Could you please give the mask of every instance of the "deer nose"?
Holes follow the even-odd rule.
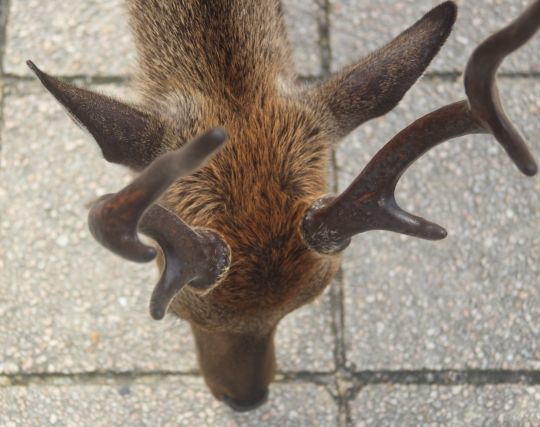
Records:
[[[241,401],[230,398],[226,396],[223,396],[223,402],[229,406],[232,410],[239,412],[245,412],[249,411],[254,410],[263,405],[267,401],[269,393],[268,389],[266,389],[261,396],[255,399],[251,399],[248,401]]]

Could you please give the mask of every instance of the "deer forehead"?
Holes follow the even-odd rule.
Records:
[[[321,196],[325,191],[330,139],[318,115],[295,101],[260,101],[237,111],[224,110],[209,114],[199,121],[192,131],[196,134],[199,129],[219,125],[227,129],[230,138],[223,150],[203,168],[195,174],[178,180],[166,193],[165,198],[167,205],[193,226],[215,226],[210,222],[221,222],[250,227],[253,223],[252,218],[261,219],[263,225],[273,213],[284,224],[300,221],[299,213],[307,208],[306,204]]]

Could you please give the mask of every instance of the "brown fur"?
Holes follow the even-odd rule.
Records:
[[[102,131],[93,133],[104,152],[119,152],[109,146],[133,132],[133,119],[147,115],[150,123],[159,123],[159,134],[136,139],[137,149],[121,148],[124,153],[138,153],[138,159],[113,159],[121,164],[143,166],[158,155],[175,149],[206,129],[217,126],[226,128],[230,137],[225,147],[208,165],[191,176],[178,180],[164,195],[162,202],[191,226],[209,228],[220,234],[232,249],[232,263],[225,279],[204,296],[184,287],[171,304],[170,311],[190,322],[195,336],[200,365],[208,385],[217,398],[234,400],[239,406],[251,406],[262,395],[273,377],[275,363],[273,336],[278,322],[286,314],[317,297],[328,284],[339,266],[340,257],[319,254],[306,246],[299,230],[307,209],[313,202],[327,193],[327,170],[331,146],[364,121],[391,110],[423,71],[445,40],[455,19],[455,6],[449,2],[433,11],[399,38],[375,54],[312,87],[297,84],[279,0],[127,0],[139,58],[139,67],[136,80],[143,104],[119,109],[118,104],[98,101],[97,95],[82,95],[74,88],[75,98],[91,98],[99,117],[115,117],[114,121],[100,120]],[[94,115],[67,104],[71,113],[82,112],[78,118],[88,129],[96,127]]]
[[[136,0],[129,3],[140,59],[138,82],[147,108],[156,114],[166,116],[177,138],[168,148],[176,148],[186,140],[213,126],[223,126],[229,132],[229,141],[224,149],[211,164],[194,175],[178,181],[163,198],[168,206],[190,225],[211,228],[221,234],[231,247],[233,260],[226,279],[209,294],[202,296],[185,287],[174,300],[170,310],[193,324],[201,369],[213,393],[220,399],[227,396],[246,405],[263,392],[273,377],[274,365],[273,332],[279,320],[290,311],[312,300],[321,293],[338,267],[339,257],[323,257],[309,250],[303,243],[299,231],[304,212],[315,199],[326,192],[326,174],[331,140],[324,124],[330,120],[324,109],[317,110],[302,101],[299,90],[295,85],[290,53],[278,1],[165,2]],[[163,32],[176,36],[165,39]],[[236,361],[247,356],[242,364]]]
[[[179,121],[176,141],[167,143],[171,149],[180,146],[187,139],[213,126],[223,126],[231,136],[225,148],[210,165],[192,176],[178,181],[165,195],[166,204],[190,225],[210,228],[220,233],[232,248],[233,261],[226,280],[208,295],[201,297],[186,289],[176,298],[171,308],[175,313],[208,329],[243,332],[247,329],[269,329],[288,312],[310,301],[321,293],[328,281],[305,287],[309,277],[331,276],[338,263],[337,256],[325,259],[307,248],[302,241],[299,229],[305,210],[316,198],[325,193],[329,150],[332,142],[328,133],[330,118],[325,110],[303,102],[300,87],[295,86],[289,44],[285,37],[279,2],[272,1],[168,2],[133,0],[129,4],[140,60],[140,74],[136,77],[147,107],[157,114],[169,115],[169,122]],[[185,108],[191,116],[186,121]],[[165,40],[164,33],[172,35]]]

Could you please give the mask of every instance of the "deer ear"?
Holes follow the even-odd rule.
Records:
[[[46,88],[67,110],[76,123],[90,132],[97,142],[101,149],[104,157],[107,161],[120,164],[137,169],[141,169],[157,157],[164,131],[163,123],[153,116],[112,98],[72,85],[50,76],[42,71],[32,61],[26,61],[28,65]]]
[[[346,68],[340,72],[331,76],[316,87],[310,95],[315,97],[315,101],[322,102],[330,111],[335,119],[337,137],[343,137],[367,120],[383,115],[395,107],[407,91],[421,75],[444,43],[449,35],[456,18],[457,6],[451,1],[447,1],[430,11],[419,21],[385,46],[361,61]]]

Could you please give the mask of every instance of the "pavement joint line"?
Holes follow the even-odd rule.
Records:
[[[7,34],[7,30],[10,6],[10,0],[0,0],[0,75],[3,79],[3,67],[5,50]],[[5,88],[5,84],[3,80],[0,84],[0,92],[1,90],[0,99],[0,129],[3,129],[4,119]],[[0,138],[0,154],[2,150],[2,141]],[[2,168],[2,158],[0,155],[0,168]]]
[[[66,82],[75,83],[79,82],[87,84],[123,84],[128,83],[132,80],[130,76],[116,75],[101,76],[97,75],[94,76],[81,74],[76,74],[72,75],[56,75],[54,76]],[[7,73],[3,75],[4,84],[9,85],[28,82],[36,82],[37,78],[33,75],[22,75]]]
[[[465,71],[449,71],[445,72],[439,71],[433,72],[427,72],[421,77],[428,80],[456,81],[462,79]],[[498,78],[509,79],[540,79],[540,71],[502,71],[496,74]]]
[[[72,75],[53,75],[57,78],[70,83],[99,84],[101,85],[106,84],[124,84],[132,82],[132,76],[128,75],[96,75],[74,74]],[[12,85],[29,82],[34,82],[38,80],[32,75],[22,75],[10,73],[7,73],[3,75],[4,84],[8,85]],[[319,76],[298,76],[298,83],[307,83],[316,82],[322,78]]]
[[[152,371],[141,372],[131,371],[122,372],[110,371],[96,371],[65,373],[60,372],[15,374],[0,375],[0,389],[16,386],[28,386],[35,385],[39,386],[76,385],[110,385],[151,381],[158,382],[161,380],[197,378],[203,378],[198,371],[188,371],[184,372],[170,371],[159,371]],[[275,383],[280,383],[284,384],[294,382],[299,382],[312,383],[326,387],[333,383],[334,376],[334,372],[287,372],[277,373]]]
[[[330,38],[330,0],[316,0],[321,12],[318,18],[319,47],[320,51],[321,67],[323,76],[331,75],[331,68],[332,56]]]
[[[4,129],[4,110],[6,99],[6,87],[3,81],[0,81],[0,131]],[[3,145],[2,136],[2,132],[0,132],[0,170],[3,168],[2,159],[3,158],[2,153]],[[0,60],[1,62],[1,57]]]
[[[337,393],[335,400],[338,406],[338,426],[343,427],[352,425],[352,416],[350,408],[351,395],[348,391],[350,388],[348,384],[351,382],[351,378],[350,373],[347,369],[347,365],[345,345],[345,319],[344,296],[344,290],[343,269],[341,265],[335,277],[335,283],[331,283],[332,288],[330,294],[331,298],[332,316],[332,323],[331,328],[335,341],[334,357],[337,370],[334,379]],[[332,157],[334,176],[334,193],[337,194],[337,186],[339,170],[337,166],[335,153],[333,149]]]
[[[344,284],[342,267],[340,265],[330,292],[332,314],[331,323],[331,330],[335,341],[334,356],[336,371],[334,378],[334,384],[335,394],[328,390],[338,407],[338,426],[345,427],[352,425],[353,421],[350,406],[351,396],[350,375],[346,369],[345,330]],[[316,0],[321,10],[318,22],[320,56],[321,60],[322,78],[331,74],[332,70],[331,28],[331,22],[330,18],[331,10],[330,0]],[[338,195],[339,187],[339,169],[335,147],[331,153],[332,192]]]
[[[9,18],[10,4],[11,0],[0,0],[0,73],[4,76],[4,60],[5,50],[7,38],[7,30]]]
[[[196,372],[187,372],[183,373],[179,372],[163,371],[133,372],[93,371],[88,372],[70,373],[53,372],[49,373],[18,374],[0,375],[0,389],[15,386],[28,386],[32,385],[43,386],[68,385],[104,385],[134,383],[138,381],[143,381],[174,378],[178,379],[189,378],[198,378],[201,376]]]
[[[126,75],[96,75],[75,74],[71,75],[56,75],[54,76],[66,82],[75,83],[80,83],[88,85],[127,84],[132,81],[132,76]],[[427,72],[420,78],[424,81],[433,82],[455,82],[461,80],[463,76],[463,72]],[[22,83],[33,82],[37,81],[35,77],[31,75],[22,75],[10,73],[1,74],[4,86],[10,86]],[[533,80],[540,79],[540,72],[502,72],[497,75],[498,78],[510,80],[515,79],[529,79]],[[324,70],[324,74],[319,76],[298,76],[298,83],[303,84],[316,83],[330,73]],[[323,61],[323,69],[328,66]],[[0,50],[2,45],[0,44]]]
[[[515,370],[503,369],[467,369],[463,370],[451,369],[443,370],[380,370],[352,372],[353,377],[359,384],[361,388],[367,385],[389,384],[394,385],[430,385],[447,386],[470,385],[477,386],[513,384],[518,385],[531,385],[535,386],[540,385],[540,370],[535,370],[519,369]]]

